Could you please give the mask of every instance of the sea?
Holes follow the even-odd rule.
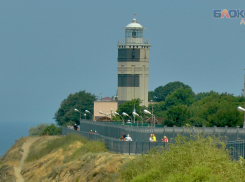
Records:
[[[28,136],[29,134],[29,128],[31,127],[35,127],[42,123],[32,122],[0,122],[0,157],[6,153],[11,147],[15,142],[17,140],[22,137]]]

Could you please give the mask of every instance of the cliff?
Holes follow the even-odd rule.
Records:
[[[100,142],[88,141],[77,136],[44,136],[40,137],[23,137],[16,141],[14,145],[7,151],[7,153],[0,158],[0,181],[7,181],[12,182],[17,181],[48,181],[58,181],[62,182],[73,181],[79,182],[80,181],[121,181],[119,172],[121,165],[134,157],[131,156],[111,153],[107,151],[103,143]]]

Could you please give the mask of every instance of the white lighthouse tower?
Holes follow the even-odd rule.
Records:
[[[143,40],[143,30],[145,29],[142,25],[137,22],[135,17],[132,22],[125,27],[125,41],[121,40],[117,45],[118,49],[118,100],[119,104],[123,102],[138,98],[142,101],[142,105],[148,106],[148,88],[149,66],[149,56],[150,44],[148,44],[149,39]]]

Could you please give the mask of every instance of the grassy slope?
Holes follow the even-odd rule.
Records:
[[[163,152],[153,151],[148,155],[139,156],[124,165],[121,172],[123,181],[127,181],[142,182],[146,181],[167,182],[177,182],[212,181],[217,181],[228,182],[233,181],[240,182],[245,181],[245,161],[242,157],[239,161],[232,161],[228,153],[225,149],[225,144],[218,138],[210,136],[207,137],[197,135],[193,136],[194,140],[188,140],[182,136],[178,136],[175,140],[176,144],[169,144],[167,148],[163,149]],[[217,148],[217,144],[219,144],[219,148]]]
[[[22,137],[18,140],[17,139],[15,143],[0,159],[0,181],[6,181],[10,182],[15,181],[14,171],[14,167],[18,167],[22,156],[22,152],[23,152],[21,148],[22,144],[26,141],[26,138]]]
[[[30,147],[30,151],[28,156],[23,167],[22,172],[23,177],[28,181],[58,181],[62,182],[73,181],[120,181],[119,169],[121,165],[133,157],[117,154],[113,154],[108,152],[104,144],[100,142],[94,141],[89,141],[79,136],[75,135],[64,136],[56,137],[42,137],[38,140]]]

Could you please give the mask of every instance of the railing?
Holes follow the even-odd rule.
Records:
[[[136,126],[131,127],[131,125],[121,125],[115,124],[112,122],[104,123],[106,122],[98,122],[86,120],[82,120],[80,123],[80,130],[85,132],[89,132],[91,130],[95,130],[100,134],[107,137],[118,138],[121,136],[122,132],[125,132],[126,136],[128,133],[134,141],[147,141],[149,140],[150,134],[155,134],[156,137],[159,142],[164,137],[162,136],[167,136],[168,139],[174,138],[179,134],[183,135],[184,136],[190,136],[190,133],[200,133],[206,135],[212,135],[224,137],[226,138],[226,141],[234,141],[239,139],[237,138],[245,139],[245,129],[241,128],[216,127],[161,127],[134,127]]]
[[[92,134],[88,132],[82,131],[76,131],[66,128],[62,127],[62,135],[67,135],[73,132],[77,133],[81,136],[85,137],[90,140],[99,140],[104,143],[106,144],[107,149],[111,152],[121,153],[126,154],[141,154],[145,153],[146,154],[152,149],[158,147],[160,148],[161,146],[166,147],[168,146],[168,143],[161,142],[157,142],[141,141],[132,141],[128,142],[124,141],[119,141],[119,139],[118,138],[108,137],[98,134]],[[238,160],[240,156],[245,157],[245,140],[240,140],[242,141],[237,141],[227,142],[226,148],[230,150],[230,154],[232,158]]]

